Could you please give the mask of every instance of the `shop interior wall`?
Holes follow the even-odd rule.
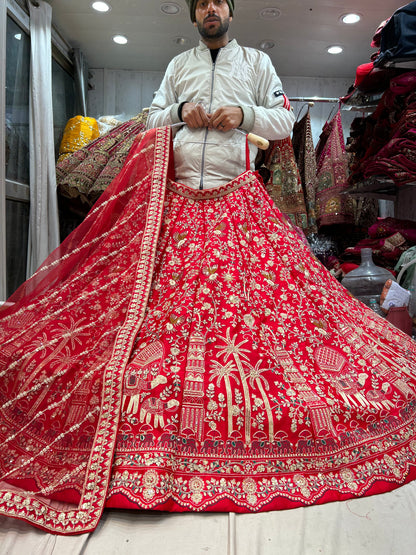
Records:
[[[101,69],[93,69],[91,82],[93,89],[89,91],[89,115],[97,118],[104,115],[115,115],[125,120],[136,115],[151,104],[154,93],[158,88],[163,77],[163,72],[145,72],[125,70]],[[284,90],[289,97],[296,98],[303,97],[338,98],[345,95],[352,83],[354,78],[296,77],[287,77],[281,76]],[[415,189],[414,185],[399,191],[395,202],[382,201],[380,216],[394,216],[405,219],[416,220],[416,206]],[[310,109],[313,139],[316,146],[324,124],[332,117],[338,107],[339,103],[317,102]],[[341,116],[345,141],[348,137],[352,120],[357,117],[365,117],[368,113],[355,110],[346,110],[344,106],[341,111]],[[306,109],[306,102],[291,102],[296,116],[302,117]]]
[[[151,104],[154,93],[158,88],[163,77],[163,72],[145,72],[125,70],[101,69],[92,69],[91,72],[93,76],[90,82],[93,87],[89,92],[89,116],[97,118],[104,115],[117,115],[125,119],[135,116]],[[348,78],[331,78],[287,77],[281,76],[284,90],[289,97],[309,97],[338,98],[345,95],[353,80]],[[318,140],[324,124],[336,111],[338,103],[316,102],[310,109],[312,129],[315,146]],[[348,135],[351,122],[360,113],[342,110],[342,119],[345,139]],[[293,102],[292,106],[296,115],[304,115],[306,108],[304,102]]]

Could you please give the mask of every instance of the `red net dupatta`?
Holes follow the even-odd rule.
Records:
[[[170,128],[159,128],[138,136],[121,172],[103,194],[83,222],[48,258],[35,274],[10,297],[10,304],[0,312],[0,401],[0,513],[23,519],[49,531],[72,534],[94,530],[103,510],[110,476],[121,402],[122,376],[136,334],[142,322],[151,283],[153,263],[160,226],[167,177],[172,176],[169,161],[171,149]]]

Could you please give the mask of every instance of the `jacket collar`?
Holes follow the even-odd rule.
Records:
[[[238,45],[236,39],[231,39],[226,46],[222,47],[222,48],[226,50],[230,50],[237,47]],[[205,51],[210,50],[202,40],[200,40],[197,49],[201,51]]]

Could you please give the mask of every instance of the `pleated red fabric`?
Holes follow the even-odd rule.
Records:
[[[174,181],[170,128],[161,128],[139,135],[119,176],[108,187],[85,220],[10,300],[16,304],[0,311],[0,513],[23,519],[41,528],[65,535],[94,530],[105,506],[175,511],[260,511],[284,509],[388,491],[416,477],[415,395],[416,346],[412,339],[359,303],[325,270],[277,208],[254,173],[249,170],[222,187],[198,192]]]

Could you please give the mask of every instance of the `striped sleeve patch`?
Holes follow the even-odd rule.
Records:
[[[287,109],[287,110],[291,110],[290,102],[288,98],[284,93],[282,90],[277,90],[273,92],[273,96],[277,98],[281,96],[283,98],[284,104],[283,102],[283,107]]]

